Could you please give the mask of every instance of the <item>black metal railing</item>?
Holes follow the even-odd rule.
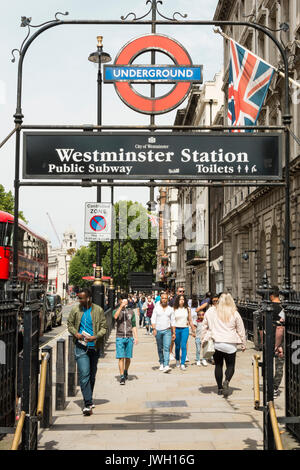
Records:
[[[39,345],[40,323],[40,314],[42,306],[40,299],[41,290],[35,283],[29,291],[23,312],[24,334],[23,359],[23,382],[22,405],[22,409],[26,414],[22,437],[22,450],[37,450],[38,424],[36,417],[38,398],[39,364]]]
[[[286,379],[285,383],[286,389],[286,417],[300,417],[300,294],[292,294],[288,302],[284,305],[285,315],[285,369]],[[287,423],[286,425],[288,430],[300,441],[300,422],[296,423]]]
[[[10,293],[5,293],[3,290],[0,294],[0,428],[3,428],[0,434],[5,434],[5,428],[13,427],[15,423],[16,384],[16,368],[18,324],[17,323],[17,308]]]
[[[285,337],[284,344],[285,366],[285,416],[278,419],[293,435],[300,443],[300,294],[293,291],[286,300],[282,302],[285,314]],[[269,339],[270,344],[266,350],[266,345],[260,344],[259,325],[263,333],[265,341],[267,337],[265,323],[268,316],[266,310],[269,309],[271,315],[272,307],[272,303],[265,300],[259,304],[255,302],[237,302],[237,308],[243,320],[248,339],[263,348],[263,354],[264,358],[262,363],[264,380],[264,405],[273,400],[273,378],[274,370],[273,366],[274,352],[274,345],[272,346],[274,339],[274,321],[271,320],[269,331],[273,330]],[[266,418],[264,429],[265,436],[264,441],[268,448],[273,438],[271,429]]]
[[[247,338],[255,343],[254,338],[258,337],[257,333],[258,325],[257,327],[257,322],[255,322],[255,318],[254,313],[258,311],[259,307],[258,303],[257,303],[253,301],[250,301],[246,303],[238,303],[237,306],[239,312],[243,320],[246,332]]]

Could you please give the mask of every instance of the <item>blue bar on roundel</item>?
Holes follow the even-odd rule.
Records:
[[[133,81],[142,82],[197,82],[202,82],[202,67],[200,66],[145,66],[116,66],[106,65],[104,68],[104,82],[118,82],[122,81],[135,82]]]

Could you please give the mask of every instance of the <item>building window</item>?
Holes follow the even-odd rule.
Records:
[[[277,241],[278,239],[277,234],[277,230],[276,226],[272,226],[271,237],[271,285],[273,286],[278,285],[278,248]]]
[[[260,251],[258,259],[259,260],[258,271],[258,285],[260,285],[262,280],[263,275],[266,270],[266,238],[265,233],[266,232],[262,231],[260,237]]]

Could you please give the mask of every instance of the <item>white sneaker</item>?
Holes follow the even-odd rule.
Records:
[[[90,406],[85,406],[82,411],[83,411],[83,415],[88,416],[90,416],[92,413],[92,407]]]
[[[183,363],[180,367],[181,370],[186,370],[186,367]]]
[[[167,373],[172,370],[171,369],[169,366],[165,366],[163,370],[164,373]]]
[[[173,353],[170,353],[169,358],[169,360],[173,360],[171,361],[175,360],[175,355],[174,357]]]
[[[179,369],[180,365],[180,361],[176,361],[176,367],[178,367]]]
[[[208,364],[206,360],[204,358],[202,361],[202,365],[206,367],[207,365],[208,367]]]
[[[200,366],[201,364],[200,360],[199,362],[198,360],[196,363],[197,366]]]
[[[185,362],[190,362],[188,357],[187,356]]]
[[[162,364],[160,364],[159,370],[162,371],[164,370],[164,365]]]

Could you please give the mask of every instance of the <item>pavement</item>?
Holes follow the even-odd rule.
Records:
[[[255,410],[254,406],[253,389],[252,356],[257,353],[252,342],[248,342],[246,352],[237,352],[236,370],[230,385],[230,395],[226,398],[218,396],[214,376],[214,366],[210,364],[206,367],[195,365],[195,339],[190,335],[188,346],[188,355],[190,360],[185,371],[175,368],[175,361],[170,362],[172,370],[167,374],[160,372],[155,339],[147,335],[145,328],[138,329],[139,343],[134,348],[134,355],[129,371],[129,378],[124,387],[119,384],[119,374],[115,351],[115,330],[113,330],[105,348],[105,357],[99,360],[94,396],[95,408],[92,415],[88,417],[82,415],[82,396],[79,386],[75,397],[67,397],[67,407],[62,411],[55,411],[55,382],[56,342],[59,337],[67,339],[69,334],[64,323],[61,332],[47,343],[53,347],[53,425],[48,429],[39,428],[39,450],[208,450],[263,450],[263,435],[262,392],[260,410]],[[284,449],[299,449],[299,445],[280,425]],[[284,393],[282,380],[281,393],[275,402],[277,416],[284,416]],[[0,450],[10,449],[12,436],[8,435],[0,441]],[[260,382],[262,390],[262,379],[260,375]]]
[[[38,450],[82,450],[194,450],[263,450],[262,410],[254,410],[252,376],[252,357],[256,352],[252,343],[248,342],[247,351],[237,353],[236,371],[230,385],[230,395],[226,398],[218,396],[214,376],[214,366],[210,364],[206,367],[195,365],[195,339],[190,335],[188,350],[189,361],[185,372],[175,367],[175,360],[170,363],[172,370],[167,374],[160,372],[155,339],[147,335],[145,329],[139,328],[139,343],[134,348],[134,355],[129,371],[129,378],[125,386],[120,386],[117,361],[115,357],[115,330],[113,330],[106,346],[104,358],[99,360],[94,396],[95,408],[92,415],[88,417],[82,415],[83,402],[79,386],[75,397],[68,397],[65,410],[56,412],[53,406],[54,422],[50,429],[40,429]],[[283,397],[279,396],[278,401],[283,409]],[[66,330],[63,337],[69,336]],[[53,404],[55,398],[53,389]]]

